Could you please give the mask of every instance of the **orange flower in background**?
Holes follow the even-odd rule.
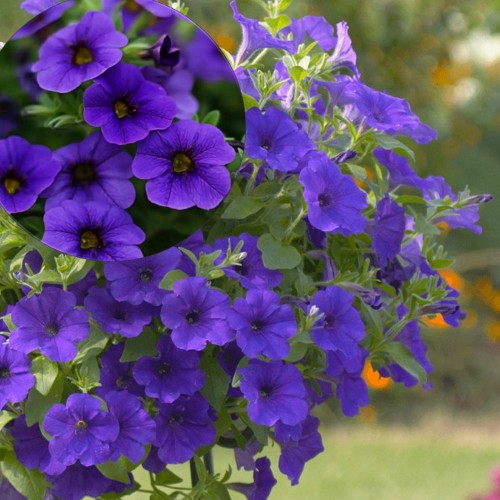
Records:
[[[493,342],[500,342],[500,321],[498,320],[493,320],[489,322],[488,322],[485,328],[488,339]]]
[[[441,231],[442,233],[447,234],[451,231],[451,229],[449,225],[446,222],[442,221],[441,221],[436,224],[436,225]]]
[[[382,377],[378,371],[374,370],[372,365],[370,361],[366,361],[362,374],[362,376],[367,384],[369,388],[377,390],[383,390],[388,388],[392,386],[393,382],[390,377]]]
[[[450,287],[460,292],[462,292],[464,288],[464,282],[462,278],[452,269],[444,269],[440,271],[439,270],[439,274],[445,281]]]
[[[226,33],[220,31],[215,33],[214,39],[217,44],[222,48],[231,53],[233,53],[237,48],[235,39],[231,36]]]
[[[442,314],[438,313],[433,317],[432,318],[428,317],[423,317],[422,319],[423,323],[429,327],[434,328],[441,329],[445,329],[450,327],[443,317]]]

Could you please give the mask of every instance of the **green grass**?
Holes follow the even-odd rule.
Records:
[[[327,431],[323,429],[325,452],[307,464],[299,486],[290,487],[288,480],[278,473],[278,484],[271,495],[271,500],[293,499],[322,500],[462,500],[470,499],[472,495],[487,491],[490,486],[490,471],[496,464],[500,465],[500,440],[492,426],[457,423],[450,419],[414,428],[396,427],[385,427],[374,425],[350,425]],[[217,470],[223,472],[227,464],[234,464],[231,451],[219,450],[214,457]],[[250,482],[252,477],[247,473],[236,471],[233,480]],[[274,447],[271,451],[272,467],[277,471],[278,450]],[[173,467],[172,471],[187,478],[187,468]],[[146,494],[137,493],[128,498],[139,500],[149,498]],[[137,476],[138,480],[146,487],[147,478]],[[234,494],[235,500],[244,497]]]

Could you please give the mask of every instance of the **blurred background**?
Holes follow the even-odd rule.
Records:
[[[414,111],[427,123],[439,131],[439,141],[417,149],[417,170],[422,175],[443,175],[457,192],[467,185],[474,194],[491,193],[496,199],[481,209],[482,236],[460,230],[449,233],[444,226],[440,238],[456,261],[453,267],[443,273],[443,277],[462,293],[462,306],[469,313],[462,327],[452,330],[438,317],[425,326],[424,337],[429,346],[428,356],[435,368],[430,377],[433,390],[399,388],[366,367],[365,376],[371,390],[372,404],[348,422],[338,411],[321,413],[326,452],[307,465],[300,486],[290,489],[286,479],[281,479],[271,499],[292,498],[362,500],[370,498],[424,500],[484,499],[495,488],[489,474],[500,462],[500,228],[498,223],[500,211],[500,0],[339,0],[333,1],[295,0],[289,12],[291,16],[324,15],[332,24],[344,19],[348,23],[363,81],[367,84],[409,101]],[[231,52],[237,48],[240,34],[227,0],[188,0],[191,18],[215,38],[220,45]],[[4,41],[29,17],[18,8],[19,0],[2,0],[0,6],[0,40]],[[263,12],[253,0],[238,0],[239,10],[248,17],[259,17]],[[222,469],[230,457],[223,455],[217,459]]]

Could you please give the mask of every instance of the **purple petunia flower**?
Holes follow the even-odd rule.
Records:
[[[308,207],[308,220],[314,227],[323,231],[338,233],[345,235],[360,233],[365,229],[366,221],[361,212],[367,207],[366,194],[357,187],[352,177],[342,174],[339,167],[324,155],[314,155],[299,175],[299,180],[304,188],[304,198]]]
[[[240,261],[240,265],[224,268],[224,273],[229,277],[238,279],[240,283],[244,288],[251,289],[255,288],[262,289],[272,288],[277,286],[281,283],[282,275],[280,271],[267,269],[263,263],[262,254],[257,245],[258,237],[245,233],[236,236],[232,236],[217,240],[213,246],[213,250],[221,250],[222,254],[215,262],[215,264],[222,262],[229,245],[234,249],[240,241],[244,241],[241,251],[246,254],[245,258]]]
[[[346,22],[343,21],[336,24],[335,30],[337,36],[334,51],[328,59],[328,63],[332,66],[332,71],[345,67],[351,71],[356,79],[359,79],[360,74],[356,65],[356,54],[352,46],[352,42],[348,34],[348,26]]]
[[[61,168],[59,164],[53,161],[51,150],[44,146],[32,145],[20,137],[14,136],[0,141],[0,203],[8,213],[16,213],[26,211],[32,207],[40,194],[45,189],[51,184]]]
[[[292,437],[289,435],[278,436],[278,424],[276,428],[276,436],[281,448],[281,454],[279,460],[279,468],[282,473],[287,475],[290,480],[292,485],[298,484],[301,475],[304,468],[305,463],[324,451],[321,436],[318,431],[319,423],[319,418],[308,416],[306,420],[299,425],[300,429],[298,436]]]
[[[327,351],[327,360],[326,373],[336,381],[336,398],[340,401],[342,412],[347,416],[351,417],[359,414],[359,408],[369,404],[369,396],[366,383],[361,375],[368,352],[362,348],[358,348],[356,353],[350,353],[348,357],[341,351]]]
[[[52,185],[42,195],[47,198],[45,206],[45,211],[58,206],[63,200],[72,200],[82,203],[89,201],[96,201],[116,205],[121,208],[129,208],[135,201],[135,188],[129,180],[132,175],[130,167],[133,158],[119,147],[106,142],[100,133],[97,132],[85,138],[82,142],[69,145],[54,152],[54,159],[63,166]]]
[[[112,345],[106,349],[101,359],[100,384],[102,385],[94,390],[98,396],[103,397],[109,392],[114,391],[126,391],[137,396],[143,396],[144,392],[142,387],[137,384],[134,379],[132,373],[133,364],[130,362],[119,362],[124,350],[124,343]]]
[[[307,417],[308,408],[305,398],[306,392],[301,373],[294,365],[286,364],[277,361],[269,363],[255,359],[251,359],[247,367],[238,370],[242,377],[240,384],[240,388],[245,398],[248,402],[248,414],[251,420],[260,425],[271,426],[280,421],[288,425],[296,425]]]
[[[207,210],[216,207],[229,192],[231,185],[230,174],[225,165],[233,161],[236,152],[225,141],[223,133],[214,126],[207,124],[200,124],[194,121],[187,120],[177,122],[165,131],[153,133],[138,145],[137,154],[132,165],[134,175],[142,179],[148,179],[146,190],[149,201],[158,205],[180,210],[195,206]]]
[[[50,455],[49,448],[49,443],[46,438],[42,435],[38,425],[27,426],[25,416],[22,415],[15,420],[10,432],[14,440],[14,451],[19,462],[29,469],[38,469],[43,473],[56,475],[62,473],[66,467]]]
[[[146,302],[156,306],[160,305],[167,292],[159,287],[159,283],[168,272],[177,268],[181,257],[180,251],[176,248],[170,248],[160,253],[140,259],[136,259],[125,262],[112,262],[104,264],[104,274],[108,282],[108,288],[115,299],[119,301],[125,301],[133,305],[137,305]]]
[[[32,70],[37,73],[37,80],[41,88],[61,93],[67,93],[77,88],[84,82],[97,77],[118,63],[122,57],[121,47],[125,46],[129,40],[124,34],[117,32],[111,19],[103,13],[93,11],[86,13],[78,23],[63,28],[49,37],[40,48],[38,61],[33,65]]]
[[[255,358],[262,354],[273,360],[279,360],[285,358],[290,353],[290,346],[288,340],[298,331],[293,310],[289,305],[280,305],[280,295],[267,290],[250,290],[244,298],[237,298],[234,303],[233,309],[228,312],[228,321],[231,327],[236,330],[236,342],[241,349],[248,357]]]
[[[146,80],[142,74],[139,68],[121,62],[96,79],[96,83],[87,89],[83,96],[84,107],[83,116],[87,123],[96,127],[101,127],[103,136],[108,142],[121,145],[134,143],[147,137],[152,130],[163,130],[170,126],[176,113],[176,107],[175,102],[160,85]]]
[[[400,251],[405,229],[405,213],[404,208],[399,205],[386,194],[378,203],[373,223],[369,232],[372,237],[372,247],[379,257],[383,266],[389,260],[393,260]]]
[[[410,321],[398,334],[394,340],[403,344],[411,353],[415,359],[425,371],[426,373],[430,373],[433,369],[432,365],[427,358],[426,353],[428,348],[422,338],[420,324],[416,321]],[[387,366],[379,369],[380,374],[385,377],[392,377],[394,381],[401,383],[406,387],[414,387],[418,382],[417,378],[410,374],[399,365],[395,363],[392,363]],[[398,309],[398,317],[401,318],[408,311],[401,305]]]
[[[53,493],[56,498],[60,498],[66,500],[80,500],[85,497],[98,498],[105,493],[113,492],[118,493],[130,488],[134,481],[129,473],[130,483],[128,484],[115,481],[106,477],[94,466],[86,467],[78,462],[66,468],[62,474],[52,476],[48,474],[47,478],[53,485]]]
[[[35,379],[33,375],[30,371],[31,363],[27,355],[21,352],[15,351],[8,344],[0,343],[0,408],[3,408],[7,402],[16,403],[24,400],[28,393],[35,383]]]
[[[158,457],[166,464],[177,464],[185,462],[193,457],[196,450],[202,446],[212,445],[216,437],[216,432],[209,414],[209,406],[202,396],[196,394],[192,396],[181,396],[174,402],[170,404],[158,404],[159,412],[156,418],[157,432],[156,439],[154,443],[158,448]]]
[[[63,1],[61,4],[58,0],[27,0],[21,4],[22,8],[31,14],[36,15],[36,18],[30,20],[13,35],[10,39],[15,40],[30,36],[36,33],[52,23],[60,19],[64,12],[74,5],[74,0]]]
[[[71,293],[55,287],[43,288],[40,294],[21,299],[15,306],[12,312],[12,321],[16,325],[16,329],[12,331],[10,341],[12,348],[27,354],[37,349],[51,360],[59,362],[67,362],[73,360],[77,353],[76,344],[82,341],[87,337],[90,330],[89,319],[86,311],[76,308],[76,297]]]
[[[323,16],[305,16],[299,19],[293,19],[290,25],[283,29],[282,33],[286,35],[291,32],[296,46],[294,51],[296,51],[299,45],[305,43],[307,36],[313,40],[326,52],[334,49],[337,43],[334,33],[334,28]]]
[[[22,9],[33,15],[37,15],[50,8],[62,2],[64,0],[25,0],[19,5]]]
[[[438,217],[434,219],[433,223],[444,222],[451,228],[456,229],[460,228],[467,229],[478,234],[482,233],[482,228],[477,223],[479,219],[479,206],[475,204],[471,205],[466,205],[460,208],[446,210]],[[438,199],[450,198],[454,202],[458,201],[458,196],[453,192],[451,188],[446,182],[443,177],[435,176],[429,176],[425,178],[426,185],[423,191],[423,195],[424,199],[430,201]]]
[[[157,474],[164,470],[166,465],[158,456],[158,447],[153,445],[150,448],[149,454],[142,464],[143,468],[148,471]]]
[[[74,393],[67,398],[66,405],[56,404],[49,410],[44,419],[43,428],[52,438],[49,444],[49,449],[52,456],[65,465],[72,465],[78,460],[85,466],[103,463],[108,460],[111,452],[110,444],[118,438],[120,426],[115,416],[102,410],[100,400],[88,394]]]
[[[245,495],[248,500],[264,500],[268,498],[272,489],[277,483],[277,482],[272,473],[270,460],[266,457],[261,457],[256,460],[253,476],[253,484],[239,483],[228,483],[228,487],[233,490]]]
[[[162,68],[147,66],[141,68],[144,77],[148,80],[154,82],[160,85],[166,90],[168,95],[175,101],[177,109],[176,116],[179,120],[191,119],[199,111],[199,105],[198,101],[192,93],[195,80],[192,74],[186,70],[182,69],[177,69],[172,73],[166,71]]]
[[[176,349],[169,337],[163,337],[159,340],[158,347],[159,354],[155,357],[143,357],[137,361],[133,369],[133,375],[136,382],[141,385],[145,386],[145,393],[149,396],[157,399],[163,403],[172,403],[181,395],[192,395],[202,388],[205,382],[204,372],[199,367],[200,361],[199,352]]]
[[[110,413],[115,416],[119,424],[119,433],[117,439],[111,445],[111,453],[109,460],[114,461],[123,455],[136,464],[145,456],[145,450],[144,446],[150,444],[154,441],[156,433],[156,424],[146,411],[143,408],[141,401],[135,396],[125,391],[107,393],[105,397]]]
[[[233,18],[240,24],[242,31],[242,39],[240,47],[236,56],[236,66],[241,62],[248,58],[257,50],[264,48],[276,48],[291,52],[294,52],[295,42],[290,40],[281,40],[275,37],[261,25],[257,19],[251,19],[244,16],[238,12],[236,1],[233,0],[229,3],[233,11]]]
[[[407,101],[403,99],[394,97],[382,92],[377,91],[365,85],[358,82],[351,82],[344,89],[344,100],[343,104],[352,104],[359,112],[368,126],[391,135],[403,135],[411,138],[419,144],[425,144],[437,138],[437,132],[427,125],[422,123],[416,114],[412,112],[410,107]]]
[[[161,313],[161,317],[163,324],[172,330],[171,338],[175,346],[182,350],[203,350],[207,342],[217,345],[224,345],[233,338],[234,334],[226,320],[227,314],[230,308],[228,296],[219,291],[209,288],[205,278],[199,277],[190,277],[174,282],[173,292],[164,298]]]
[[[115,300],[108,289],[95,286],[90,289],[88,294],[84,301],[85,308],[90,312],[95,321],[97,321],[105,332],[112,335],[117,334],[129,338],[138,336],[151,321],[157,309],[149,304],[143,304],[135,306],[129,304],[125,302],[120,302]]]
[[[133,223],[131,216],[125,211],[113,205],[97,202],[89,202],[82,204],[72,201],[65,201],[61,205],[46,212],[44,217],[45,231],[42,242],[56,249],[81,258],[106,261],[135,259],[143,256],[141,250],[136,246],[145,240],[145,233]]]
[[[245,148],[246,153],[251,157],[263,161],[272,168],[279,171],[288,172],[296,171],[299,165],[299,161],[312,149],[313,144],[304,132],[300,130],[295,122],[291,119],[289,115],[278,109],[271,107],[266,110],[264,114],[257,108],[252,108],[246,112],[246,122],[247,126]]]
[[[358,349],[358,344],[362,341],[365,336],[365,328],[358,311],[352,306],[354,297],[347,292],[336,286],[331,286],[317,292],[316,293],[310,303],[310,307],[316,306],[324,315],[315,325],[311,333],[311,337],[318,346],[327,351],[340,351],[348,357],[355,356]]]
[[[428,182],[420,177],[413,169],[406,158],[397,154],[390,150],[386,150],[380,147],[374,149],[373,154],[376,160],[387,169],[389,176],[389,188],[394,189],[401,185],[405,185],[417,188],[422,191],[427,186]]]
[[[7,500],[26,500],[26,497],[18,492],[5,477],[3,477],[0,486],[0,498]]]

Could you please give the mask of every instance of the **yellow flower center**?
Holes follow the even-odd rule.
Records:
[[[6,191],[9,195],[13,195],[17,193],[17,192],[21,186],[21,181],[15,178],[5,178],[3,182],[4,187]]]
[[[193,163],[191,159],[187,155],[183,153],[177,153],[173,159],[173,168],[174,172],[179,174],[187,171],[193,168]]]
[[[83,250],[97,248],[101,246],[101,241],[98,236],[94,232],[90,230],[86,230],[81,234],[80,241],[80,248]]]
[[[134,113],[135,113],[136,109],[135,107],[131,106],[126,102],[122,100],[117,100],[114,105],[114,109],[116,116],[120,119],[122,119]]]
[[[76,431],[80,431],[79,432],[86,430],[88,427],[88,425],[85,421],[81,420],[80,420],[75,423],[75,424]]]
[[[75,47],[74,51],[73,62],[75,65],[80,66],[93,62],[93,57],[91,51],[87,47],[83,45],[78,45],[80,46]]]

